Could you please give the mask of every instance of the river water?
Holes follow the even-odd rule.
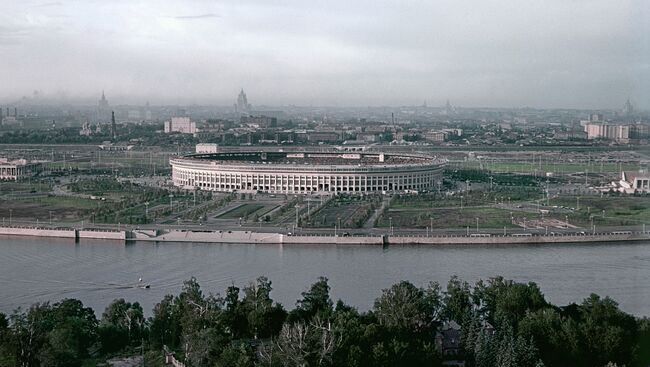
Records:
[[[330,278],[332,299],[340,299],[363,310],[370,308],[383,289],[401,280],[408,280],[419,286],[425,286],[430,280],[446,284],[452,274],[470,282],[499,275],[521,282],[537,282],[549,301],[560,305],[581,301],[591,293],[614,298],[623,310],[639,316],[650,315],[650,243],[492,246],[394,246],[383,248],[377,246],[197,244],[177,243],[152,244],[148,243],[122,244],[102,241],[74,243],[69,240],[34,238],[0,237],[0,312],[8,313],[17,307],[26,307],[37,301],[55,301],[65,298],[78,298],[101,314],[106,305],[116,298],[140,302],[149,315],[153,306],[167,293],[177,294],[181,289],[183,281],[195,276],[205,292],[222,293],[233,283],[241,287],[261,275],[271,278],[274,288],[272,297],[291,310],[302,292],[321,275]],[[150,289],[136,288],[139,278],[151,285]]]

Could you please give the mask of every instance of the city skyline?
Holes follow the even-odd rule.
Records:
[[[72,101],[95,101],[103,88],[115,104],[128,103],[233,105],[233,96],[243,87],[255,105],[351,106],[418,105],[426,100],[430,106],[442,106],[447,99],[460,106],[602,109],[617,108],[629,97],[640,109],[647,109],[649,72],[648,63],[648,4],[634,0],[620,2],[598,1],[490,3],[446,2],[436,4],[381,2],[335,2],[306,4],[290,1],[272,4],[264,2],[191,2],[150,5],[144,4],[87,2],[80,4],[65,1],[45,3],[36,1],[8,4],[1,17],[0,46],[5,56],[0,61],[7,83],[0,84],[0,102],[10,103],[37,90],[47,98]]]

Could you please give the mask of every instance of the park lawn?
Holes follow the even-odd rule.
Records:
[[[219,219],[236,219],[250,215],[265,207],[265,205],[261,204],[243,204],[236,207],[224,213],[217,217]]]
[[[424,228],[431,225],[431,217],[433,220],[433,228],[464,228],[468,226],[474,230],[476,227],[476,218],[479,218],[479,228],[491,228],[493,229],[507,227],[509,228],[514,227],[511,222],[510,210],[488,207],[470,207],[468,208],[448,208],[434,209],[425,212],[418,210],[388,210],[388,212],[380,217],[377,224],[378,227],[389,227],[392,216],[392,223],[395,228]]]
[[[607,197],[585,196],[581,196],[579,200],[580,208],[572,213],[569,218],[578,224],[590,224],[590,216],[594,215],[594,223],[602,225],[634,225],[642,223],[650,223],[650,196],[631,196],[625,197],[613,196]],[[563,196],[551,200],[550,204],[553,205],[563,206],[577,209],[577,203],[576,196]]]
[[[543,161],[540,167],[539,163],[523,162],[486,162],[470,161],[461,163],[462,168],[470,168],[477,169],[482,165],[482,169],[498,172],[521,173],[547,172],[564,173],[584,172],[586,170],[593,173],[614,173],[619,172],[620,168],[624,170],[638,170],[640,165],[632,163],[625,163],[620,166],[615,163],[603,163],[602,165],[596,161],[591,164],[583,163],[558,163],[554,164]]]
[[[83,198],[72,197],[64,196],[48,196],[46,197],[42,197],[35,199],[29,199],[29,201],[37,203],[40,205],[63,208],[84,209],[93,209],[101,206],[103,202],[98,200],[94,200]]]
[[[476,190],[450,196],[439,196],[434,194],[418,195],[406,195],[393,199],[390,205],[390,209],[406,209],[404,210],[419,208],[425,209],[429,208],[442,208],[457,207],[460,209],[462,195],[463,206],[473,206],[490,205],[495,203],[495,198],[498,203],[510,201],[512,203],[530,200],[530,198],[541,198],[541,191],[537,188],[507,187],[503,186],[496,189],[492,192],[487,192]]]
[[[14,192],[29,192],[33,191],[40,192],[46,192],[51,190],[51,185],[46,183],[33,182],[25,181],[12,181],[4,182],[0,181],[0,193],[4,194]]]
[[[312,215],[307,226],[314,228],[328,228],[333,227],[339,220],[342,227],[346,228],[358,226],[357,221],[367,213],[371,208],[373,200],[378,200],[374,197],[347,197],[343,196],[330,200],[327,204]]]

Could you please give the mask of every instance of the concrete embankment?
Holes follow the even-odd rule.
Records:
[[[495,244],[534,244],[557,243],[584,243],[630,241],[650,241],[650,232],[643,233],[639,232],[631,233],[608,233],[586,234],[546,235],[532,235],[527,236],[517,235],[464,236],[435,236],[431,237],[419,236],[392,236],[387,239],[388,244],[415,244],[430,245],[453,244],[479,244],[484,245]]]
[[[76,233],[75,229],[71,228],[56,228],[34,227],[20,227],[11,226],[7,227],[0,227],[0,235],[28,236],[45,237],[67,238],[76,239]]]
[[[287,235],[276,233],[262,233],[247,231],[203,231],[199,232],[178,230],[160,231],[140,231],[136,230],[131,232],[128,239],[138,241],[173,242],[231,243],[299,244],[378,245],[418,244],[423,245],[464,244],[529,244],[552,243],[578,243],[601,242],[632,241],[650,240],[650,232],[621,232],[586,234],[549,235],[474,235],[466,236],[460,235],[418,236],[344,236],[310,235]]]
[[[287,235],[279,233],[270,233],[246,231],[232,231],[228,230],[206,231],[168,230],[157,229],[129,230],[57,228],[16,226],[0,226],[0,235],[49,237],[68,238],[76,240],[85,239],[93,239],[127,241],[177,242],[219,243],[238,244],[312,244],[357,245],[420,245],[473,244],[477,245],[567,243],[585,243],[631,241],[650,241],[650,232],[643,232],[621,231],[590,234],[580,233],[547,235],[525,234],[499,235],[484,234],[462,235],[410,236],[390,236],[386,235],[364,236],[302,235]]]
[[[79,239],[93,239],[116,240],[126,241],[126,231],[113,230],[107,229],[96,229],[86,228],[82,229],[68,228],[55,228],[32,226],[0,226],[0,235],[22,236],[45,237]]]

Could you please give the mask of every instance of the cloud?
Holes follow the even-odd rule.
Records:
[[[182,20],[209,19],[207,18],[220,18],[221,16],[217,14],[213,13],[205,13],[207,14],[189,15],[184,15],[176,16],[172,17],[175,19]]]
[[[45,3],[42,3],[36,6],[41,7],[56,7],[65,5],[61,2],[49,2]]]
[[[407,1],[381,0],[249,0],[186,0],[181,2],[111,1],[62,1],[62,6],[37,7],[39,0],[8,1],[0,16],[0,46],[3,50],[0,67],[7,79],[0,86],[0,97],[28,94],[35,89],[47,91],[68,90],[70,95],[95,94],[104,87],[114,95],[141,97],[154,101],[184,100],[188,102],[230,104],[242,85],[255,104],[391,105],[417,103],[443,104],[447,98],[460,105],[607,108],[620,106],[628,96],[648,104],[650,92],[648,0],[543,0],[493,0],[484,3],[471,0]]]

